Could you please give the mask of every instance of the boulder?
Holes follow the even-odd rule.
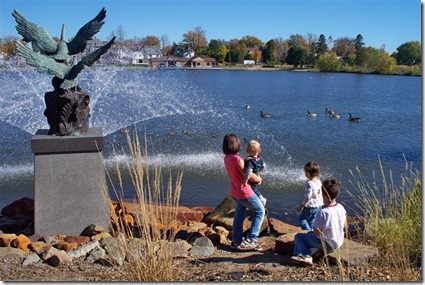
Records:
[[[31,242],[29,246],[29,249],[34,252],[40,255],[42,254],[50,248],[52,247],[52,245],[41,241],[37,241],[35,242]]]
[[[26,257],[27,255],[28,254],[24,251],[23,250],[11,247],[0,247],[0,258],[17,257],[22,259]]]
[[[378,249],[375,247],[366,245],[347,239],[345,239],[343,244],[340,249],[335,252],[330,253],[327,257],[328,257],[331,264],[336,264],[340,260],[343,264],[347,266],[354,265],[359,265],[363,263],[379,257],[380,255]]]
[[[23,266],[30,265],[36,263],[40,261],[40,256],[39,258],[38,254],[34,253],[30,253],[25,259],[22,264]]]
[[[205,222],[212,224],[213,224],[219,219],[223,217],[234,208],[233,199],[231,196],[227,196],[211,213],[204,218]]]
[[[76,242],[78,246],[80,246],[84,244],[86,244],[91,240],[90,237],[86,236],[66,236],[64,239],[65,242],[71,243]]]
[[[88,226],[81,232],[80,236],[84,236],[91,237],[93,236],[101,233],[105,231],[104,230],[102,227],[95,224],[92,224]]]
[[[165,219],[161,222],[167,222],[167,220],[174,220],[174,216],[179,221],[183,223],[190,221],[200,222],[204,216],[201,210],[193,210],[187,207],[183,206],[173,207],[175,206],[168,206],[164,205],[159,208],[161,209],[155,209],[156,205],[140,205],[140,203],[124,202],[120,202],[124,208],[124,213],[131,214],[135,216],[142,213],[142,207],[146,207],[146,209],[149,212],[161,211],[157,214]],[[136,221],[138,220],[136,217]]]
[[[13,218],[21,217],[34,216],[34,200],[29,198],[24,197],[22,199],[15,201],[10,204],[6,206],[1,210],[1,215]]]
[[[15,234],[7,234],[3,233],[1,234],[0,235],[0,247],[7,247],[11,246],[11,242],[17,237]]]
[[[336,264],[339,262],[343,263],[346,266],[354,265],[358,265],[364,262],[368,262],[372,259],[379,257],[379,253],[377,248],[372,246],[368,246],[351,240],[346,238],[342,246],[337,251],[327,254],[323,257],[323,251],[321,256],[314,257],[315,260],[320,257],[321,258],[325,258],[330,264]],[[294,238],[297,233],[293,232],[286,234],[280,236],[275,239],[275,253],[282,255],[293,255],[294,245]],[[302,232],[307,232],[305,231],[299,231]]]
[[[296,233],[294,232],[290,233],[281,235],[275,239],[275,247],[274,252],[281,255],[293,255],[294,247],[294,237]]]
[[[199,257],[200,256],[210,256],[214,254],[215,248],[213,244],[209,238],[207,237],[198,237],[194,242],[189,252],[193,256]]]
[[[54,267],[56,267],[60,265],[68,263],[71,259],[66,252],[62,251],[59,251],[53,255],[48,261],[48,263]]]
[[[30,252],[29,246],[31,242],[29,238],[24,235],[20,234],[22,235],[17,236],[11,243],[12,246],[16,248],[20,249],[28,253]]]
[[[186,241],[180,239],[173,242],[169,242],[167,245],[167,249],[170,251],[172,256],[176,258],[184,258],[188,257],[189,251],[192,247],[193,246]]]
[[[274,234],[277,236],[283,235],[289,233],[300,232],[301,230],[301,228],[296,226],[291,225],[283,222],[275,218],[268,218],[268,222],[270,230],[270,233]]]
[[[54,245],[57,249],[62,250],[68,253],[69,253],[78,248],[78,243],[76,242],[72,242],[60,241]]]

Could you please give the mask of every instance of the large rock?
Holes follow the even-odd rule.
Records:
[[[194,210],[184,206],[180,206],[176,207],[163,205],[160,209],[155,205],[142,205],[139,203],[126,202],[122,201],[124,202],[120,202],[124,208],[124,213],[128,213],[134,215],[136,218],[136,223],[144,217],[140,215],[144,212],[142,207],[146,207],[146,211],[152,213],[156,211],[160,211],[157,216],[163,217],[165,221],[166,222],[175,218],[181,223],[185,223],[191,221],[197,222],[201,222],[204,217],[204,215],[201,210],[197,209]]]
[[[24,235],[20,234],[22,235],[17,236],[13,241],[12,239],[11,245],[16,248],[20,249],[28,253],[30,252],[29,246],[31,243],[30,239]]]
[[[34,215],[34,200],[29,198],[25,197],[21,199],[13,202],[2,209],[1,214],[8,217],[14,218],[31,216],[32,218]]]
[[[283,235],[289,233],[300,232],[301,230],[301,228],[296,226],[291,225],[283,222],[275,218],[268,218],[269,225],[270,229],[270,233],[275,234],[278,236]]]
[[[294,237],[296,233],[297,232],[291,232],[293,233],[283,234],[276,238],[275,243],[275,247],[274,252],[281,255],[293,255],[294,247],[295,246],[294,241]]]
[[[7,247],[11,246],[11,242],[17,237],[15,234],[8,234],[2,233],[4,234],[0,234],[0,247]]]
[[[214,250],[215,250],[214,246],[210,239],[207,237],[198,237],[194,242],[191,249],[189,250],[190,254],[197,257],[202,256],[210,256],[214,254]]]
[[[29,254],[24,251],[23,250],[11,247],[0,247],[0,258],[6,258],[13,257],[17,257],[22,259],[26,257]]]
[[[214,223],[219,219],[223,217],[234,208],[233,199],[231,196],[227,196],[211,213],[204,218],[204,220],[208,223]]]
[[[366,245],[347,239],[345,239],[343,244],[339,250],[328,255],[329,261],[330,263],[335,264],[340,260],[343,264],[347,266],[354,265],[358,265],[362,263],[370,261],[371,259],[378,258],[380,255],[378,249],[375,247]]]
[[[215,219],[214,225],[222,226],[226,229],[230,231],[232,231],[233,222],[234,218],[234,210],[231,210],[231,211],[227,213],[222,217],[221,217],[216,220]],[[249,209],[246,212],[246,217],[243,224],[243,228],[244,234],[247,234],[251,226],[252,217],[252,213]],[[268,219],[266,215],[263,220],[262,224],[260,228],[260,233],[268,229]]]
[[[379,257],[379,253],[377,248],[359,243],[353,241],[346,238],[341,248],[336,251],[325,256],[325,257],[329,262],[331,264],[337,264],[340,260],[345,266],[353,265],[357,265],[375,258]],[[275,253],[282,255],[293,255],[294,245],[294,237],[296,234],[296,232],[280,235],[275,241]],[[305,230],[300,232],[306,232]]]

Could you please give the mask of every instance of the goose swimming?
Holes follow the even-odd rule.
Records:
[[[360,122],[361,118],[357,117],[352,117],[352,115],[353,114],[349,113],[349,119],[348,120],[352,122]]]
[[[307,117],[317,117],[317,114],[316,113],[312,113],[309,111],[307,111]]]
[[[263,111],[260,111],[260,114],[262,118],[269,118],[273,115],[267,113],[263,113]]]

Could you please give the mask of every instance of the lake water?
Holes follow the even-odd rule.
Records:
[[[347,192],[356,192],[350,181],[354,180],[349,171],[358,167],[368,181],[373,181],[373,172],[379,173],[379,156],[386,171],[391,171],[396,182],[404,171],[407,160],[416,169],[421,171],[421,77],[413,77],[278,71],[272,72],[256,71],[202,70],[171,71],[108,68],[104,69],[85,70],[80,76],[80,86],[91,95],[91,126],[102,127],[105,137],[104,161],[115,183],[113,146],[120,150],[125,144],[126,135],[118,131],[126,127],[132,136],[136,130],[142,139],[146,133],[150,164],[161,166],[164,173],[174,173],[180,169],[184,171],[180,204],[191,207],[201,205],[215,207],[229,194],[229,184],[224,167],[221,146],[225,133],[236,133],[242,139],[256,139],[262,144],[262,156],[267,166],[263,174],[263,184],[258,188],[268,200],[269,215],[290,222],[298,220],[295,206],[302,202],[305,179],[303,165],[314,160],[321,165],[321,180],[331,176],[342,181],[343,189],[340,199],[351,213],[356,211],[353,199]],[[0,116],[0,207],[22,197],[33,197],[33,156],[30,143],[32,135],[40,128],[47,129],[48,125],[44,115],[44,92],[51,90],[51,76],[33,71],[15,71],[0,72],[0,101],[2,108]],[[135,195],[130,179],[124,175],[123,191],[126,199],[132,199]],[[343,114],[340,120],[332,119],[325,115],[325,107]],[[362,120],[358,123],[348,121],[349,113]],[[272,114],[271,118],[260,118],[260,111]],[[318,113],[317,118],[307,118],[307,111]],[[242,156],[246,156],[244,142]],[[250,110],[244,107],[250,103]],[[124,160],[119,156],[122,166]]]

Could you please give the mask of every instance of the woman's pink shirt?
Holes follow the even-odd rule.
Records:
[[[246,199],[254,195],[254,193],[249,183],[245,186],[243,185],[244,177],[240,170],[239,171],[238,165],[239,161],[243,159],[242,157],[237,154],[229,154],[224,157],[224,162],[228,176],[230,180],[231,186],[230,190],[230,194],[233,198],[240,199]]]

